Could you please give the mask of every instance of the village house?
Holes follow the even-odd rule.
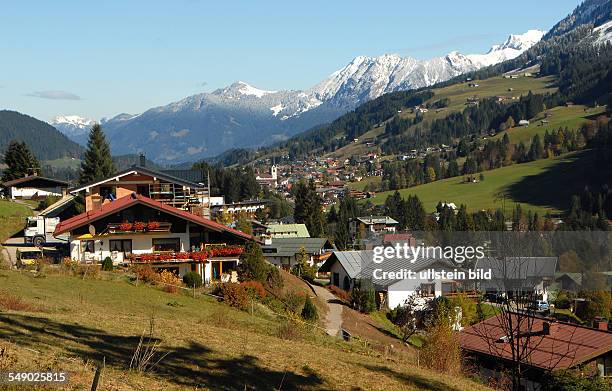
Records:
[[[167,172],[150,169],[144,166],[145,162],[144,156],[141,156],[140,163],[102,180],[92,182],[70,190],[70,193],[76,195],[84,192],[85,200],[85,207],[87,212],[96,211],[112,201],[126,196],[135,193],[157,201],[163,204],[187,211],[203,217],[210,217],[210,202],[208,189],[203,183],[202,171],[196,170],[175,170]]]
[[[319,265],[325,261],[332,251],[336,249],[334,245],[329,240],[325,238],[297,237],[291,237],[289,238],[276,238],[266,242],[262,247],[263,254],[269,262],[277,266],[289,269],[297,264],[299,255],[302,248],[303,248],[308,258],[308,262],[310,266]]]
[[[239,214],[243,213],[249,218],[253,218],[258,210],[264,210],[268,202],[267,200],[246,200],[237,202],[229,203],[224,203],[213,205],[211,207],[211,215],[213,219],[222,213],[229,215],[234,221],[238,216]]]
[[[528,391],[541,389],[542,376],[550,371],[580,368],[580,372],[585,375],[597,374],[603,377],[612,377],[612,332],[607,331],[607,323],[603,322],[595,329],[571,323],[557,322],[543,318],[523,315],[522,323],[525,327],[515,328],[513,339],[522,338],[521,349],[531,353],[522,360],[523,368],[521,383],[522,389]],[[512,348],[507,328],[503,324],[519,324],[517,313],[506,316],[495,316],[464,329],[458,334],[461,347],[473,361],[481,376],[489,378],[500,378],[503,373],[507,373],[513,361]],[[529,325],[529,329],[524,328]]]
[[[266,232],[269,237],[273,239],[284,238],[307,238],[311,237],[305,224],[284,224],[280,223],[278,224],[268,224]]]
[[[61,197],[69,186],[68,182],[36,175],[31,175],[2,183],[2,186],[5,190],[7,197],[13,200],[18,199],[31,200],[41,200],[49,196]]]
[[[97,264],[108,257],[116,264],[125,264],[130,265],[147,264],[157,269],[165,269],[176,273],[181,277],[191,270],[202,276],[203,282],[208,283],[220,279],[235,269],[244,244],[254,239],[251,236],[202,217],[136,193],[132,193],[116,200],[105,203],[95,210],[85,212],[59,223],[55,230],[54,236],[69,233],[70,257],[76,262]]]
[[[272,165],[269,173],[257,173],[256,178],[257,183],[263,186],[266,186],[270,188],[276,188],[278,185],[278,169],[276,165]]]
[[[357,237],[364,238],[372,234],[388,232],[395,232],[398,222],[390,217],[386,216],[366,216],[362,217],[358,217],[351,220],[349,224],[349,231],[352,237]]]

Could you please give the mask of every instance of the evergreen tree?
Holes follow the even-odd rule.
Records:
[[[24,142],[14,140],[10,142],[4,157],[4,163],[9,167],[3,172],[2,181],[8,181],[34,174],[38,174],[40,171],[40,164],[37,158],[32,153]]]
[[[301,181],[296,185],[294,217],[296,223],[303,223],[307,226],[308,230],[312,237],[321,237],[324,233],[324,219],[322,209],[322,200],[316,192],[314,181],[311,180],[307,185],[304,181]]]
[[[110,149],[101,126],[95,123],[91,129],[84,160],[81,165],[81,170],[79,179],[79,183],[83,184],[102,179],[111,176],[115,171]]]

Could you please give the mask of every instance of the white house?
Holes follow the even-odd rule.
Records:
[[[172,207],[144,196],[134,193],[103,205],[97,210],[83,213],[61,222],[56,228],[54,235],[69,233],[70,241],[70,255],[73,260],[83,263],[99,263],[109,256],[117,264],[148,264],[157,269],[166,269],[174,272],[181,277],[189,271],[194,271],[201,275],[205,283],[220,279],[222,275],[227,274],[236,268],[244,244],[253,239],[251,236],[189,212]]]
[[[2,183],[2,186],[7,190],[7,196],[11,199],[43,199],[49,196],[62,196],[65,192],[69,185],[69,183],[64,181],[43,177],[36,175],[31,175]]]

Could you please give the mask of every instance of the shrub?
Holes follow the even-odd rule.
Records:
[[[100,269],[97,265],[78,264],[75,271],[76,275],[81,276],[82,278],[99,279]]]
[[[265,260],[260,246],[256,243],[250,243],[245,246],[245,250],[240,257],[240,262],[237,267],[240,281],[251,281],[249,280],[259,281],[263,283],[266,282],[268,274],[269,266]]]
[[[605,379],[601,378],[596,374],[590,375],[581,373],[575,370],[561,370],[546,373],[542,382],[543,390],[547,391],[560,390],[572,390],[605,391],[609,390],[609,384]]]
[[[173,286],[176,288],[182,285],[182,282],[180,278],[175,274],[174,273],[167,270],[162,270],[159,274],[159,279],[157,283],[159,284],[163,284],[165,286]],[[177,291],[175,288],[173,293]]]
[[[109,257],[107,257],[103,260],[102,265],[102,270],[105,271],[112,271],[114,267],[113,264],[112,259]]]
[[[372,285],[370,281],[361,279],[356,281],[354,286],[350,293],[349,300],[351,307],[361,312],[366,313],[370,313],[376,309],[375,293]]]
[[[300,314],[303,306],[305,302],[306,298],[305,294],[301,293],[289,292],[283,297],[283,301],[285,305],[286,311],[295,314]]]
[[[349,293],[344,290],[334,285],[330,285],[328,288],[331,292],[339,298],[344,301],[348,301],[349,297]]]
[[[309,297],[307,297],[304,304],[301,314],[302,318],[308,321],[316,321],[318,318],[318,312],[316,307],[312,301]]]
[[[316,269],[309,265],[309,256],[306,252],[305,248],[301,247],[298,254],[296,256],[297,262],[291,269],[291,273],[308,281],[313,281],[316,277]]]
[[[266,291],[264,287],[260,282],[256,281],[246,281],[240,284],[245,287],[250,296],[249,297],[262,299],[266,297]]]
[[[461,363],[461,354],[459,342],[452,330],[452,326],[448,319],[448,315],[444,314],[445,311],[439,311],[427,330],[427,340],[421,350],[420,356],[424,365],[428,368],[441,372],[451,374],[455,374],[460,371]]]
[[[284,281],[281,274],[280,270],[276,267],[271,265],[268,269],[265,284],[268,289],[276,294],[280,294],[284,285]]]
[[[230,306],[244,310],[248,307],[250,300],[246,287],[239,284],[233,283],[225,283],[220,286],[221,295],[226,303]]]
[[[465,293],[460,293],[452,298],[451,303],[452,307],[460,307],[462,311],[461,322],[461,326],[467,326],[478,322],[476,302],[468,297]],[[450,312],[453,314],[455,312]]]
[[[73,260],[69,257],[64,257],[60,265],[60,271],[65,274],[73,274],[75,273],[78,266],[78,262],[74,260]]]
[[[560,309],[570,309],[571,305],[571,301],[567,294],[563,292],[560,292],[557,297],[555,301],[555,308]]]
[[[277,336],[284,340],[297,340],[301,338],[301,333],[298,325],[289,321],[284,321],[279,324],[277,331]]]
[[[157,283],[160,279],[160,275],[149,265],[139,265],[134,268],[134,271],[138,279],[146,283]]]
[[[21,311],[25,311],[30,312],[38,310],[38,308],[24,300],[22,298],[7,291],[0,291],[0,309],[5,310]]]
[[[198,287],[202,286],[202,279],[201,275],[195,272],[191,271],[190,271],[183,276],[183,282],[189,287],[194,287],[194,285],[197,289]]]

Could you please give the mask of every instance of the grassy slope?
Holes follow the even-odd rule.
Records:
[[[12,235],[24,228],[25,224],[25,217],[31,215],[32,213],[31,209],[24,205],[13,202],[2,200],[0,200],[0,243],[2,243]]]
[[[448,107],[440,111],[430,110],[424,114],[424,121],[431,121],[448,116],[452,112],[462,111],[466,107],[465,104],[467,98],[476,96],[481,99],[487,97],[502,96],[510,98],[514,97],[518,97],[531,91],[534,93],[541,93],[552,92],[556,89],[553,85],[554,79],[550,77],[535,78],[531,77],[520,77],[517,79],[505,79],[501,76],[479,81],[477,81],[480,87],[469,87],[467,83],[460,83],[445,87],[433,90],[435,95],[427,102],[430,103],[445,98],[450,98],[450,103]],[[357,143],[351,143],[329,154],[329,156],[340,158],[345,158],[353,155],[365,153],[375,149],[375,147],[367,147],[364,140],[374,137],[380,136],[384,131],[384,127],[379,127],[371,130],[362,135],[359,139]],[[414,117],[414,114],[405,109],[400,115],[403,118],[409,118]],[[512,92],[507,91],[510,88],[514,88]]]
[[[484,209],[494,209],[501,208],[502,204],[500,200],[496,200],[496,194],[502,191],[506,193],[506,211],[510,211],[515,203],[519,203],[526,208],[543,214],[547,212],[558,213],[568,207],[571,195],[580,192],[584,185],[584,172],[591,169],[593,162],[593,151],[585,151],[581,153],[574,153],[552,159],[545,159],[528,163],[513,165],[490,171],[484,172],[485,180],[478,183],[462,183],[463,177],[450,178],[411,188],[399,190],[404,197],[410,194],[416,194],[423,202],[427,211],[433,211],[439,201],[453,202],[458,205],[466,204],[469,210],[476,211]],[[372,202],[382,204],[388,195],[394,192],[384,192],[376,195]]]
[[[0,312],[0,342],[17,361],[11,366],[26,369],[53,369],[62,368],[72,371],[72,389],[88,387],[93,376],[93,367],[84,360],[106,358],[107,365],[102,382],[102,389],[203,389],[274,389],[282,385],[282,389],[348,389],[356,385],[364,389],[385,389],[476,390],[484,388],[463,378],[434,373],[398,361],[392,356],[380,357],[354,344],[349,344],[316,334],[289,341],[277,337],[279,322],[262,313],[254,316],[225,306],[208,297],[193,298],[187,295],[169,294],[148,286],[134,286],[119,277],[109,280],[84,280],[74,277],[49,274],[44,278],[36,278],[30,273],[4,272],[0,273],[3,288],[43,308],[45,312]],[[145,375],[125,370],[143,331],[147,330],[151,315],[155,320],[155,335],[161,339],[161,350],[170,352],[151,374]],[[33,354],[28,349],[36,349],[41,354]]]
[[[540,134],[541,138],[546,131],[550,131],[566,127],[571,130],[575,130],[580,128],[584,124],[595,116],[605,111],[605,107],[589,108],[581,105],[569,106],[571,107],[559,106],[548,110],[553,116],[545,118],[544,112],[539,114],[535,119],[531,119],[531,124],[527,127],[516,127],[512,128],[507,131],[501,132],[494,136],[494,140],[503,138],[505,133],[508,133],[511,143],[517,144],[523,142],[528,145],[535,134]],[[549,124],[539,124],[542,119],[548,120]]]

